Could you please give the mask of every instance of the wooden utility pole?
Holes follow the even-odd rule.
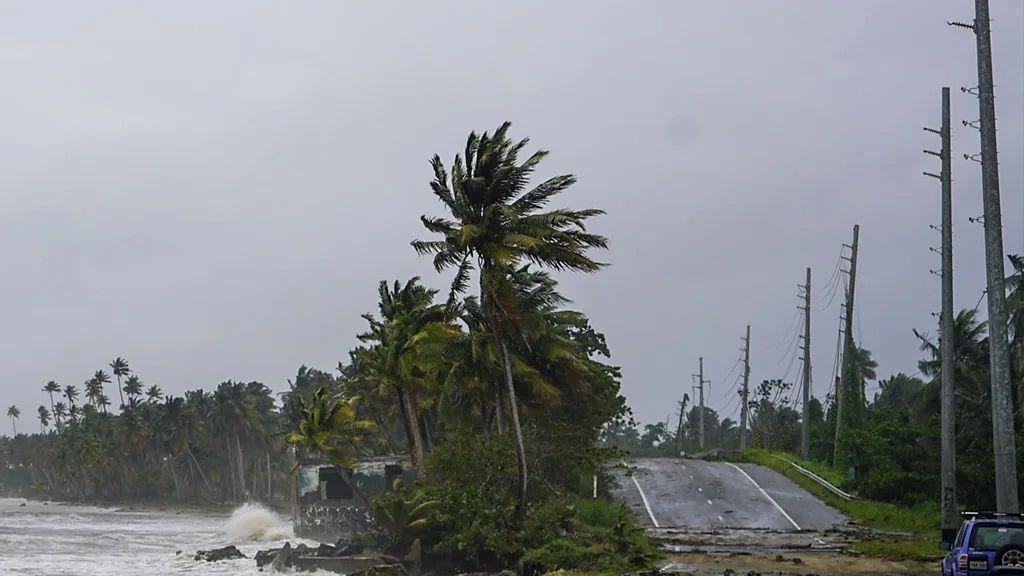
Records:
[[[750,325],[746,325],[746,336],[744,339],[744,361],[743,384],[741,395],[741,402],[739,446],[740,450],[746,449],[746,442],[748,422],[748,403],[749,387],[750,365]]]
[[[942,87],[942,123],[940,131],[925,127],[926,131],[938,134],[941,138],[941,148],[939,152],[924,149],[925,153],[937,156],[941,158],[941,170],[939,175],[926,172],[924,174],[941,180],[941,259],[941,303],[940,326],[941,388],[941,525],[943,542],[952,542],[959,525],[956,501],[955,403],[954,357],[955,353],[954,324],[952,240],[950,95],[949,87]]]
[[[851,249],[851,254],[848,260],[850,264],[849,275],[849,284],[846,291],[844,341],[840,379],[840,385],[837,391],[837,408],[836,431],[834,446],[834,465],[838,467],[841,462],[840,438],[842,429],[844,425],[844,405],[851,400],[856,400],[856,395],[849,394],[857,384],[849,381],[854,363],[855,345],[853,337],[853,322],[855,298],[856,271],[859,241],[859,225],[853,225],[853,244],[847,246]]]
[[[990,21],[988,0],[975,0],[975,18],[973,24],[953,22],[948,24],[973,30],[976,36],[977,54],[978,86],[976,90],[963,90],[976,95],[979,101],[979,118],[977,125],[980,131],[987,290],[993,430],[997,511],[1003,513],[1015,513],[1019,511],[1018,489],[1015,456],[1014,417],[1010,371],[1004,279],[1004,263],[995,115]]]
[[[809,460],[809,430],[810,416],[809,403],[811,392],[811,353],[810,342],[811,320],[811,270],[809,266],[806,270],[806,279],[803,289],[804,304],[803,309],[804,314],[803,375],[801,449],[801,457],[805,460]]]
[[[694,387],[699,389],[699,446],[702,451],[706,448],[705,436],[705,409],[704,384],[710,384],[710,381],[705,380],[703,374],[703,358],[699,357],[699,373],[696,375],[698,379],[698,386]]]

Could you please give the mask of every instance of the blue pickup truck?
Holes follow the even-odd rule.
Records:
[[[1016,514],[982,513],[969,512],[964,514],[964,519],[954,541],[943,545],[948,552],[942,563],[942,576],[1020,575],[1024,575],[1024,515]]]

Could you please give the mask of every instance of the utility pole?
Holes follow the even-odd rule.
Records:
[[[1004,279],[1004,254],[1003,249],[995,115],[990,21],[988,0],[975,0],[975,18],[973,24],[949,23],[955,26],[972,29],[976,35],[977,50],[978,86],[976,91],[966,90],[977,95],[979,102],[979,128],[980,132],[988,308],[993,429],[997,512],[1014,513],[1019,512],[1019,505],[1015,456],[1014,417],[1009,369],[1009,354]]]
[[[939,176],[926,171],[925,175],[938,178],[941,182],[941,282],[940,340],[941,370],[941,517],[942,541],[952,543],[959,525],[957,514],[955,473],[956,467],[955,432],[956,404],[955,400],[954,361],[955,348],[954,333],[953,273],[952,244],[951,167],[950,91],[948,87],[942,87],[942,124],[940,130],[925,128],[928,132],[937,133],[941,138],[941,149],[939,153],[928,150],[923,151],[941,158],[941,170]]]
[[[699,394],[699,405],[700,409],[699,414],[699,446],[701,450],[705,450],[705,411],[704,384],[710,384],[710,381],[704,380],[703,363],[703,358],[699,357],[699,373],[695,375],[698,379],[698,384]]]
[[[741,395],[740,434],[739,439],[739,444],[740,450],[746,449],[746,443],[748,420],[748,402],[749,386],[750,364],[750,325],[746,325],[746,336],[744,339],[744,361],[743,384]]]
[[[811,269],[809,266],[806,270],[806,281],[803,286],[804,306],[804,318],[803,375],[802,408],[801,457],[805,460],[809,460],[809,425],[810,415],[809,406],[811,383],[811,356],[810,339],[811,321],[810,317],[811,311]]]
[[[859,242],[859,225],[853,225],[853,243],[849,247],[851,251],[850,257],[849,282],[847,289],[845,307],[845,320],[842,370],[840,377],[840,385],[837,391],[837,408],[836,435],[834,447],[834,465],[838,466],[841,462],[840,441],[840,433],[844,423],[844,404],[851,400],[856,401],[857,395],[850,394],[857,383],[849,381],[854,361],[855,347],[853,336],[853,325],[856,279],[856,271]]]

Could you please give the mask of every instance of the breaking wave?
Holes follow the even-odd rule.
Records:
[[[267,541],[282,540],[294,537],[291,525],[274,512],[259,504],[247,502],[233,511],[225,526],[225,533],[231,541],[237,543],[255,541]]]

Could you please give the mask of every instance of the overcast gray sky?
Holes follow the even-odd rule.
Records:
[[[795,324],[796,286],[813,267],[815,393],[828,391],[837,331],[838,297],[827,310],[824,290],[854,223],[861,223],[858,337],[880,363],[880,375],[914,371],[921,356],[912,328],[931,329],[938,306],[936,235],[927,226],[939,220],[939,184],[920,175],[939,166],[920,149],[939,145],[921,126],[939,124],[940,86],[953,87],[954,155],[978,151],[978,135],[958,122],[977,117],[977,102],[958,88],[976,84],[974,37],[944,22],[973,19],[973,3],[965,0],[585,2],[452,3],[342,2],[4,3],[0,20],[0,258],[4,272],[0,288],[0,404],[22,407],[22,430],[38,429],[35,414],[46,380],[78,385],[116,356],[124,356],[144,381],[174,394],[231,379],[257,379],[280,391],[301,363],[329,370],[345,358],[375,301],[376,282],[419,274],[438,288],[447,283],[408,244],[424,234],[417,216],[442,210],[428,188],[430,155],[453,156],[473,128],[482,132],[510,119],[514,134],[553,151],[540,176],[572,171],[580,180],[562,203],[608,210],[592,227],[611,239],[607,270],[591,276],[559,275],[564,290],[607,336],[630,403],[644,422],[666,418],[704,355],[711,405],[734,417],[734,365],[745,324],[753,325],[752,381],[785,376]],[[1024,252],[1024,1],[992,0],[1006,251]],[[956,306],[973,308],[984,286],[982,228],[966,220],[981,213],[978,164],[954,161]]]

